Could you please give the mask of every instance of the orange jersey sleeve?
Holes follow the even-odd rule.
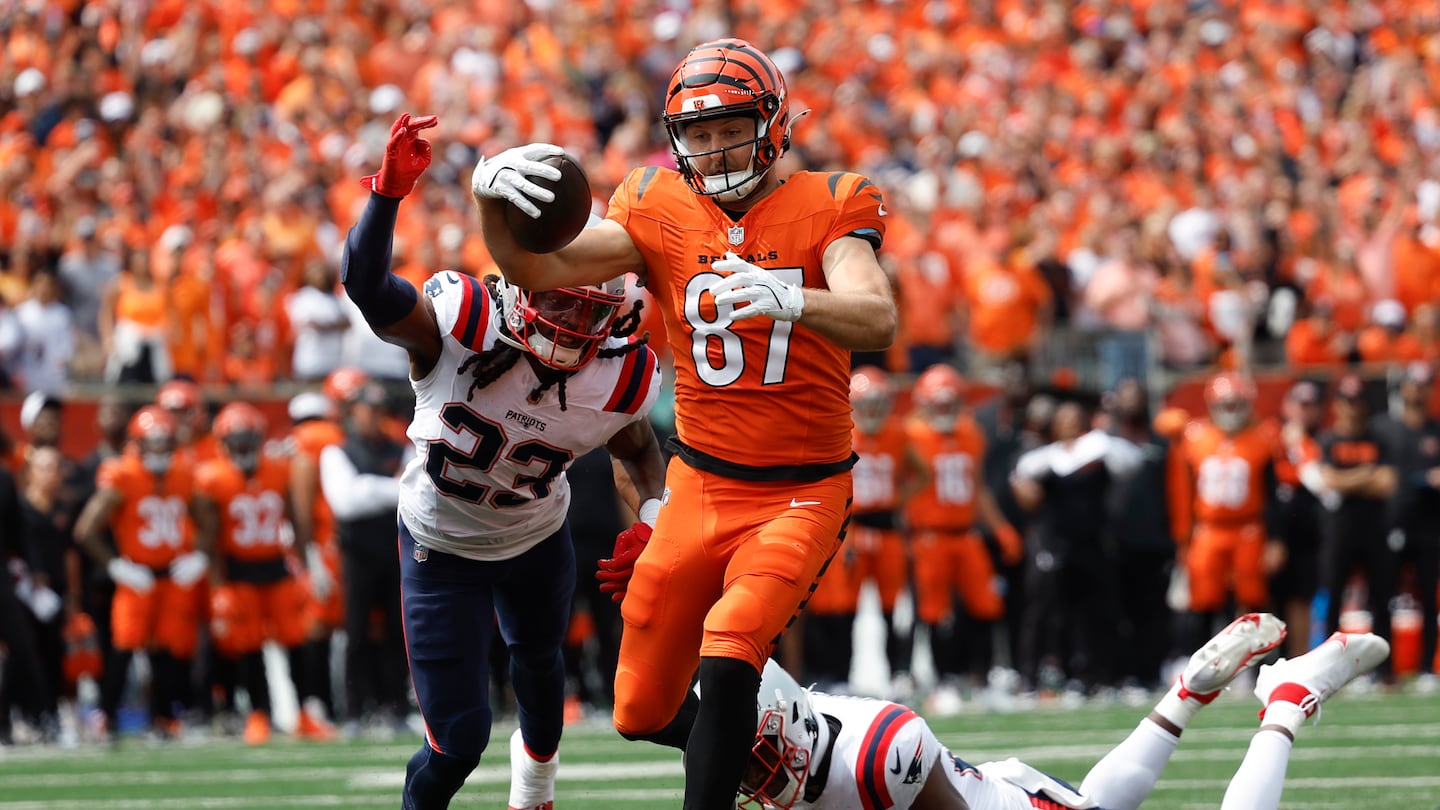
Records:
[[[221,522],[219,548],[225,555],[247,561],[271,560],[284,554],[281,528],[286,520],[286,497],[289,485],[289,461],[287,457],[262,455],[259,467],[248,479],[229,459],[217,459],[206,464],[197,476],[196,490],[212,499],[218,507]]]
[[[315,463],[315,473],[317,477],[320,454],[326,447],[345,443],[344,431],[335,423],[323,420],[313,420],[296,425],[291,434],[297,450],[305,455]],[[317,480],[313,509],[313,542],[323,546],[331,544],[336,536],[335,518],[320,488]]]
[[[153,568],[164,568],[177,556],[193,547],[193,532],[186,508],[192,480],[189,466],[177,459],[163,479],[158,481],[134,454],[127,454],[103,461],[97,473],[97,487],[117,491],[123,501],[112,516],[110,525],[120,555],[136,563]]]
[[[975,521],[975,501],[986,445],[982,432],[969,416],[961,416],[953,433],[940,433],[920,419],[913,419],[908,422],[906,430],[910,446],[914,448],[931,475],[931,482],[905,506],[910,526],[915,529],[970,529]]]
[[[1266,471],[1274,461],[1275,445],[1272,432],[1260,425],[1250,426],[1231,438],[1209,423],[1196,423],[1186,430],[1184,446],[1185,459],[1192,473],[1194,518],[1198,522],[1234,523],[1263,520],[1266,502]]]
[[[904,471],[906,447],[906,437],[902,425],[891,420],[877,434],[867,435],[856,429],[853,436],[853,448],[859,458],[853,470],[853,511],[858,514],[893,511],[898,507],[899,483]]]
[[[797,173],[738,220],[733,220],[710,200],[692,192],[677,172],[652,166],[634,170],[611,198],[608,217],[624,227],[646,262],[646,284],[663,315],[676,370],[676,429],[681,442],[712,456],[750,466],[796,466],[841,463],[850,456],[849,352],[801,325],[760,317],[732,322],[730,307],[717,308],[708,288],[724,276],[710,268],[730,251],[792,283],[823,289],[827,287],[822,267],[823,252],[835,240],[853,235],[880,247],[887,213],[879,190],[863,176],[846,173]],[[745,429],[720,429],[716,426],[741,426]]]

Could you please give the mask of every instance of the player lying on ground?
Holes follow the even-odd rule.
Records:
[[[881,700],[808,692],[773,661],[767,663],[760,692],[759,723],[751,763],[741,786],[742,807],[887,810],[1018,810],[1073,808],[1128,810],[1139,807],[1155,785],[1189,720],[1233,679],[1279,645],[1285,636],[1285,624],[1273,615],[1252,613],[1236,620],[1191,656],[1185,671],[1136,729],[1090,770],[1078,790],[1015,759],[970,765],[946,749],[918,716],[904,706]],[[1354,678],[1373,669],[1389,655],[1389,644],[1376,635],[1338,633],[1304,656],[1261,667],[1254,692],[1264,706],[1260,727],[1226,792],[1221,810],[1270,810],[1278,806],[1294,736],[1307,717],[1317,714],[1320,704]]]

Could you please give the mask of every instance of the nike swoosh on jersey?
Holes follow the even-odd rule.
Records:
[[[791,508],[812,505],[820,505],[822,501],[799,501],[793,497],[790,503]]]

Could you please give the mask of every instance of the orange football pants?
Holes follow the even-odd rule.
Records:
[[[702,656],[741,659],[761,671],[775,641],[812,594],[818,574],[838,549],[848,514],[852,478],[848,472],[813,483],[741,481],[699,471],[674,457],[667,468],[667,496],[652,537],[637,562],[622,607],[623,628],[615,684],[614,726],[622,733],[645,734],[664,728],[677,714]]]
[[[316,599],[306,577],[305,588],[308,594],[307,621],[311,627],[317,627],[327,630],[334,630],[343,626],[345,618],[342,565],[338,544],[333,541],[319,546],[323,563],[330,577],[331,587],[324,601]]]
[[[157,577],[153,588],[147,593],[142,594],[124,585],[117,585],[112,601],[111,627],[114,647],[121,650],[134,651],[158,649],[182,659],[192,657],[198,643],[199,622],[202,614],[201,589],[194,585],[183,588],[165,577]]]
[[[1268,587],[1262,561],[1267,534],[1262,522],[1222,525],[1200,523],[1195,527],[1185,559],[1190,587],[1190,610],[1198,612],[1210,612],[1226,607],[1226,596],[1233,586],[1236,599],[1242,609],[1263,609],[1268,603]]]
[[[238,655],[260,651],[267,637],[286,648],[298,646],[308,638],[308,618],[306,607],[311,598],[306,584],[294,577],[287,577],[272,584],[263,585],[241,582],[228,583],[235,597],[235,613],[224,646],[229,654]]]
[[[996,620],[1004,616],[1003,598],[996,588],[996,577],[990,556],[980,536],[974,531],[955,532],[919,531],[914,534],[912,550],[915,558],[914,585],[917,619],[928,624],[940,623],[952,614],[956,591],[968,617],[983,621]]]
[[[852,522],[848,530],[844,548],[825,572],[808,604],[807,613],[814,615],[842,615],[856,612],[860,590],[867,579],[875,581],[883,612],[893,611],[899,593],[906,585],[907,567],[905,544],[900,532],[862,527]]]

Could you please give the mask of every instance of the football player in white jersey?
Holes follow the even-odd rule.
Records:
[[[1127,810],[1139,807],[1157,781],[1188,721],[1235,677],[1279,645],[1285,634],[1284,623],[1271,614],[1248,614],[1235,621],[1192,656],[1184,673],[1136,729],[1090,770],[1078,790],[1015,759],[971,765],[946,749],[919,716],[904,706],[882,700],[815,693],[803,688],[772,660],[766,666],[762,680],[756,741],[740,795],[740,806],[793,810],[1056,810],[1061,808]],[[1223,799],[1222,810],[1271,810],[1278,805],[1294,734],[1321,703],[1354,678],[1374,668],[1388,656],[1389,644],[1375,634],[1335,634],[1322,645],[1298,658],[1261,667],[1254,692],[1265,707],[1260,728]]]
[[[639,323],[637,310],[617,318],[624,288],[617,283],[534,292],[450,272],[436,273],[420,293],[390,273],[392,236],[398,205],[430,162],[430,144],[418,134],[436,123],[434,116],[411,120],[407,113],[395,123],[379,173],[365,180],[373,192],[359,221],[348,234],[342,268],[342,282],[377,336],[407,349],[417,405],[408,432],[417,454],[401,476],[399,508],[402,608],[411,673],[427,735],[408,765],[401,804],[403,810],[444,809],[478,762],[491,734],[488,649],[497,628],[509,651],[521,726],[511,738],[511,810],[551,809],[563,719],[564,679],[561,647],[568,624],[576,571],[566,515],[571,496],[564,471],[574,458],[604,445],[628,472],[641,521],[653,526],[664,482],[663,453],[646,417],[660,390],[658,361],[643,339],[627,339]]]

